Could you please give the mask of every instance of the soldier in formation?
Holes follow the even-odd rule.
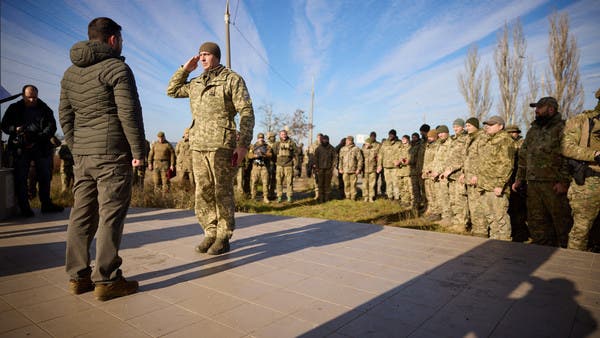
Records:
[[[315,167],[315,162],[314,155],[316,150],[321,144],[321,139],[323,135],[322,133],[318,133],[316,137],[316,141],[309,146],[307,152],[308,161],[307,166],[307,177],[312,177],[314,181],[314,199],[319,201],[319,188],[317,180],[316,172],[313,172],[313,168]]]
[[[278,203],[282,202],[283,198],[283,186],[286,185],[286,196],[288,202],[292,202],[293,190],[293,169],[295,161],[297,161],[297,148],[295,142],[289,138],[286,130],[281,130],[279,133],[279,140],[273,147],[273,152],[276,158],[277,200]]]
[[[398,186],[397,164],[399,159],[399,150],[400,142],[398,139],[396,130],[392,129],[388,132],[388,138],[382,142],[378,155],[377,173],[383,172],[385,177],[386,185],[386,191],[388,199],[393,200],[397,200],[400,198]]]
[[[190,129],[186,128],[183,135],[181,140],[177,143],[175,151],[176,160],[177,164],[176,167],[182,183],[185,190],[189,190],[194,188],[195,184],[193,173],[192,162],[192,153],[189,140],[189,130]]]
[[[272,160],[273,154],[272,148],[266,143],[263,132],[257,135],[257,142],[249,148],[248,157],[249,160],[252,164],[251,180],[250,181],[251,196],[252,200],[256,200],[257,192],[256,188],[259,179],[262,185],[263,199],[264,203],[269,203],[268,194],[268,184],[269,178],[268,167],[271,160]]]
[[[157,141],[152,144],[149,154],[148,159],[149,160],[148,169],[153,172],[153,179],[155,191],[161,191],[164,193],[169,191],[170,187],[170,177],[168,177],[168,170],[173,171],[176,163],[175,151],[170,143],[166,140],[164,132],[161,131],[157,133]]]
[[[374,137],[368,137],[362,147],[362,149],[364,160],[364,169],[362,185],[363,191],[363,199],[367,202],[373,202],[377,194],[377,166],[378,154],[380,147],[380,143],[374,140]]]
[[[315,150],[314,154],[313,169],[317,179],[317,184],[319,189],[318,202],[322,203],[326,202],[330,199],[331,187],[331,183],[333,176],[333,171],[338,161],[337,153],[334,147],[329,142],[329,137],[326,135],[322,135],[320,145]]]
[[[356,147],[353,136],[346,136],[346,144],[340,151],[339,155],[338,172],[343,175],[344,189],[345,199],[356,200],[357,194],[357,185],[358,177],[361,173],[362,168],[364,164],[364,159],[360,148]]]

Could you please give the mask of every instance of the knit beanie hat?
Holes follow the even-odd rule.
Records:
[[[449,128],[445,125],[441,125],[436,128],[436,130],[438,134],[443,133],[449,133]]]
[[[457,126],[464,127],[465,125],[465,121],[461,118],[457,118],[455,121],[454,119],[453,126]]]
[[[220,61],[221,56],[221,52],[219,47],[216,43],[212,42],[205,42],[200,46],[199,51],[200,52],[207,52],[213,55],[219,59]]]
[[[479,129],[480,125],[479,124],[479,120],[477,118],[473,117],[470,118],[465,121],[470,124],[478,129]]]

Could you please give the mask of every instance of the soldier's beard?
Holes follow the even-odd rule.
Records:
[[[549,121],[553,116],[537,116],[536,115],[535,120],[538,125],[542,125],[542,126],[548,123]]]

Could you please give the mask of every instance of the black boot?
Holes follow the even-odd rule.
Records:
[[[214,237],[207,237],[205,236],[203,240],[199,245],[195,247],[195,250],[200,253],[206,253],[211,246],[212,246],[215,241],[216,238]]]
[[[223,254],[230,251],[229,239],[217,239],[208,250],[206,254],[213,255],[218,255]]]

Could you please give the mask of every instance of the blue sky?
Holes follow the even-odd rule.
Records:
[[[313,78],[315,86],[314,131],[329,134],[332,143],[347,135],[367,134],[375,130],[381,139],[393,127],[401,134],[413,133],[424,122],[434,125],[451,123],[457,117],[468,118],[466,105],[458,90],[457,76],[464,68],[465,55],[471,43],[478,43],[482,64],[491,64],[497,35],[506,23],[521,18],[527,43],[527,58],[533,60],[540,79],[547,64],[548,15],[555,11],[568,13],[571,21],[571,31],[576,37],[581,54],[580,68],[585,94],[584,108],[595,107],[594,93],[600,86],[600,7],[597,0],[567,1],[408,1],[374,0],[369,1],[265,0],[231,0],[231,20],[232,68],[245,78],[253,100],[257,121],[254,134],[262,131],[260,105],[272,104],[275,113],[291,113],[297,109],[310,110],[310,94]],[[147,138],[152,141],[159,130],[164,130],[169,140],[177,141],[191,120],[188,99],[170,99],[165,93],[169,78],[178,67],[195,54],[203,41],[214,41],[220,44],[224,55],[225,27],[223,19],[225,0],[168,1],[60,0],[1,0],[0,84],[11,93],[18,93],[25,83],[37,84],[41,97],[57,112],[61,76],[69,64],[69,49],[75,42],[87,39],[87,23],[95,17],[109,16],[123,27],[124,46],[123,53],[135,74],[143,110]],[[496,97],[496,76],[493,72],[492,91]],[[9,104],[2,104],[3,113]],[[492,114],[496,111],[495,99]]]

